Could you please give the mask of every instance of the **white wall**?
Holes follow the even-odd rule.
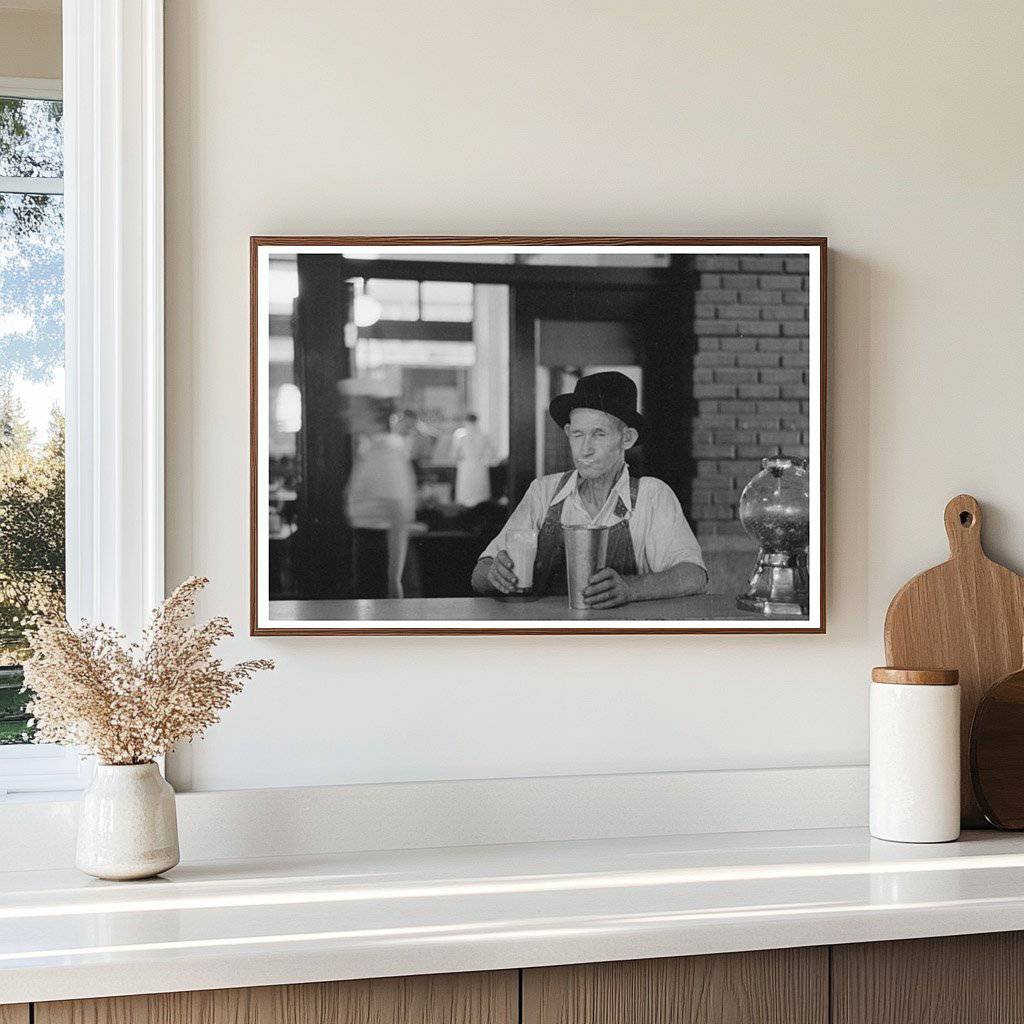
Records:
[[[59,80],[62,76],[60,0],[0,0],[0,77],[17,78],[38,78]]]
[[[243,633],[247,619],[248,235],[258,233],[827,234],[832,248],[828,634],[824,637],[358,638],[239,639],[230,653],[277,658],[278,672],[255,681],[192,755],[195,789],[561,773],[860,763],[866,758],[866,680],[881,654],[881,624],[889,596],[910,574],[946,557],[942,510],[947,498],[965,489],[985,503],[989,552],[1020,569],[1024,563],[1024,421],[1019,393],[1024,367],[1024,103],[1024,8],[1015,2],[937,6],[920,2],[642,2],[455,0],[254,2],[250,0],[167,0],[168,582],[198,571],[213,579],[203,611],[226,612]]]

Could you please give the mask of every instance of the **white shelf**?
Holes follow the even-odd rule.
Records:
[[[181,865],[158,880],[125,884],[98,882],[69,869],[0,873],[0,1003],[502,968],[1024,929],[1024,836],[970,832],[957,844],[906,846],[870,840],[862,829],[827,830],[535,843],[216,861]]]

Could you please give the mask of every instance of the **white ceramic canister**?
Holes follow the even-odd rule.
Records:
[[[878,839],[912,843],[947,842],[958,838],[960,830],[960,689],[956,670],[874,668],[870,690],[870,833]]]
[[[94,780],[80,799],[76,866],[84,872],[100,878],[118,880],[152,877],[175,866],[179,861],[179,851],[174,790],[162,776],[156,763],[149,763],[134,765],[96,765]]]

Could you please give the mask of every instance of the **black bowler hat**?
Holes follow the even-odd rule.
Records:
[[[638,410],[638,393],[634,381],[619,371],[605,371],[580,377],[572,393],[559,395],[550,402],[549,411],[554,421],[561,427],[565,427],[569,421],[572,410],[579,408],[598,410],[615,416],[634,429],[643,437],[643,419]]]

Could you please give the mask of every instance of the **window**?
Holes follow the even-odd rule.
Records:
[[[66,368],[65,559],[64,585],[69,618],[103,622],[137,637],[148,613],[165,595],[163,560],[163,0],[136,0],[129,4],[65,3],[62,22],[63,82],[0,79],[0,97],[61,103],[62,155],[52,136],[42,148],[19,128],[3,142],[7,155],[0,184],[6,202],[63,211],[64,294],[47,308],[64,319],[63,363]],[[33,743],[0,744],[0,800],[54,799],[72,795],[88,783],[93,762],[70,750]],[[45,350],[35,347],[20,377],[33,373],[46,380]],[[0,368],[13,376],[13,348],[0,336]],[[53,388],[60,397],[60,361],[51,350]],[[0,309],[14,308],[6,284],[0,283]],[[1,233],[10,253],[13,243],[9,218]],[[14,326],[26,326],[25,316],[12,312]],[[188,771],[185,754],[178,772]],[[30,107],[32,113],[55,109]]]
[[[365,282],[365,293],[378,301],[380,305],[380,318],[386,321],[439,321],[469,323],[473,321],[473,285],[469,283],[442,281],[424,281],[371,278]]]
[[[81,788],[88,770],[74,753],[51,745],[33,744],[20,663],[30,648],[23,621],[33,601],[44,592],[63,594],[65,578],[64,390],[64,253],[63,112],[59,82],[0,82],[0,799],[22,799],[32,792],[61,796]]]
[[[474,314],[473,297],[473,285],[468,283],[443,281],[425,281],[420,283],[420,316],[425,321],[472,322]]]
[[[18,88],[17,96],[0,84],[0,748],[31,741],[32,726],[25,711],[20,662],[29,651],[24,619],[39,596],[63,593],[65,556],[64,503],[64,329],[63,262],[64,238],[63,166],[63,113],[58,88],[42,82],[36,89]],[[33,763],[61,757],[51,749],[33,752]]]

